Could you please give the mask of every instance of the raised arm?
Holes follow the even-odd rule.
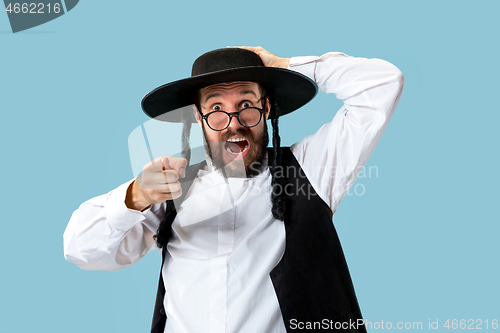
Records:
[[[291,59],[289,68],[305,74],[316,82],[321,91],[334,94],[345,103],[335,115],[332,121],[322,126],[318,132],[293,146],[292,150],[312,184],[323,200],[329,204],[333,212],[356,179],[378,142],[389,121],[402,93],[404,82],[403,74],[393,65],[383,60],[348,57],[342,53],[332,52],[319,57],[299,57]],[[330,110],[316,110],[313,112],[324,112]]]

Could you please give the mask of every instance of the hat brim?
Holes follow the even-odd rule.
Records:
[[[161,119],[170,122],[181,122],[181,114],[177,112],[168,115],[164,114],[195,103],[195,98],[197,91],[204,87],[220,83],[236,81],[245,81],[256,82],[262,85],[266,90],[268,94],[273,96],[278,104],[280,112],[278,116],[282,116],[296,110],[306,104],[315,97],[318,91],[317,85],[310,79],[304,75],[287,69],[257,66],[253,67],[243,67],[209,73],[175,81],[161,86],[151,91],[143,98],[141,105],[144,112],[150,117],[154,118],[164,115]],[[193,122],[196,122],[193,116]]]

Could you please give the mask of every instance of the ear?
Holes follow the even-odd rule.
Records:
[[[271,107],[270,100],[269,102],[269,97],[266,96],[265,99],[266,97],[266,108],[264,116],[265,116],[265,120],[267,120],[268,119]]]
[[[197,105],[193,105],[193,111],[195,118],[198,123],[200,127],[201,129],[202,127],[202,119],[196,106]]]

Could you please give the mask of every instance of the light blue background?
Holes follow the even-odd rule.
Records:
[[[439,319],[440,331],[446,319],[500,319],[499,218],[497,214],[499,181],[498,170],[499,76],[498,1],[429,1],[260,1],[250,2],[218,1],[146,1],[136,2],[83,0],[69,13],[49,23],[18,34],[11,34],[6,12],[0,13],[0,38],[1,184],[0,280],[0,333],[39,332],[149,332],[161,257],[153,252],[130,269],[114,272],[86,272],[63,260],[62,234],[73,211],[86,199],[105,193],[132,177],[126,139],[133,129],[148,120],[139,107],[143,95],[160,84],[188,76],[193,60],[205,51],[229,45],[260,45],[281,56],[320,55],[329,51],[341,51],[353,56],[382,58],[398,66],[406,76],[404,94],[387,129],[367,165],[378,167],[378,177],[357,179],[365,188],[364,195],[347,195],[334,215],[364,317],[370,322],[422,322],[426,329],[429,320]],[[288,145],[315,131],[332,117],[341,104],[334,96],[321,94],[311,104],[281,120],[282,142]]]

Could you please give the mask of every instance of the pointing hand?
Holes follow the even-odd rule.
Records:
[[[172,200],[181,196],[182,192],[181,186],[178,178],[185,178],[185,171],[187,164],[187,159],[174,157],[159,157],[144,166],[142,174],[129,187],[125,202],[128,208],[142,211],[147,208],[152,204],[156,204],[161,203],[167,200]]]

